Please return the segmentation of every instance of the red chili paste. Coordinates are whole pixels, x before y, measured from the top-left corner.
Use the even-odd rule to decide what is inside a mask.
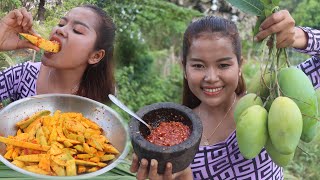
[[[172,146],[180,143],[184,141],[189,137],[190,133],[190,128],[186,125],[185,125],[181,122],[171,121],[169,122],[160,122],[159,126],[152,130],[150,134],[148,135],[146,139],[150,142],[157,145],[166,146]]]

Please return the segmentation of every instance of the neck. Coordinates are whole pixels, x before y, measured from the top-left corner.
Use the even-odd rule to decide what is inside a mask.
[[[235,93],[228,99],[228,103],[220,104],[216,106],[209,106],[208,104],[202,103],[196,108],[198,110],[195,110],[201,114],[207,114],[208,117],[222,117],[220,118],[229,117],[233,117],[233,114],[234,106],[237,100],[237,96]]]
[[[83,73],[67,70],[61,70],[50,68],[49,67],[47,79],[48,87],[48,92],[59,93],[69,93],[73,94],[74,93],[77,91],[81,80],[81,76],[78,75]]]
[[[202,103],[193,111],[196,111],[200,117],[201,120],[204,127],[202,141],[201,139],[201,144],[205,145],[214,144],[214,143],[219,142],[223,140],[227,137],[231,130],[235,129],[235,125],[233,116],[234,106],[236,102],[237,95],[235,93],[232,97],[228,102],[223,105],[219,105],[214,107],[209,106],[203,103]]]

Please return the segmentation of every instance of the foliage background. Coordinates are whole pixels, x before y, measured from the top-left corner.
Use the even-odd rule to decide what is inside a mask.
[[[95,4],[104,9],[113,17],[117,27],[117,36],[115,54],[117,65],[116,77],[117,85],[117,96],[126,104],[135,111],[146,105],[158,102],[168,101],[181,103],[182,83],[183,77],[180,62],[183,33],[189,23],[196,18],[207,15],[218,15],[235,21],[238,25],[242,40],[244,61],[243,71],[247,84],[254,77],[263,62],[260,57],[260,53],[252,44],[252,35],[250,30],[257,19],[242,13],[222,0],[63,0],[0,0],[0,13],[1,17],[14,8],[25,7],[33,14],[35,19],[34,28],[44,37],[48,37],[52,27],[56,25],[61,17],[71,8],[81,4]],[[297,150],[294,161],[285,168],[285,179],[320,179],[320,174],[318,170],[318,163],[320,159],[319,136],[309,144],[302,144],[298,145],[305,151]],[[318,13],[320,6],[319,0],[287,0],[281,2],[281,9],[288,9],[295,19],[297,25],[319,28],[320,20]],[[4,69],[15,64],[29,60],[39,61],[43,52],[35,53],[29,49],[9,52],[0,52],[0,68]],[[308,56],[289,50],[289,56],[293,65],[305,60]],[[110,105],[115,109],[129,122],[130,117],[115,106]]]

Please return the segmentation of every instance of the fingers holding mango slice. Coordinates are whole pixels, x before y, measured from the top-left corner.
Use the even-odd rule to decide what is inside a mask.
[[[58,42],[54,41],[47,40],[39,36],[29,34],[25,33],[19,33],[19,35],[20,35],[37,47],[42,49],[48,52],[56,53],[60,51],[60,44]]]

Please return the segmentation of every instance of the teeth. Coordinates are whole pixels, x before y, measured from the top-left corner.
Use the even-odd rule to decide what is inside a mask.
[[[219,91],[223,88],[221,87],[219,88],[210,89],[208,88],[204,88],[204,91],[208,92],[212,92],[210,93]]]

